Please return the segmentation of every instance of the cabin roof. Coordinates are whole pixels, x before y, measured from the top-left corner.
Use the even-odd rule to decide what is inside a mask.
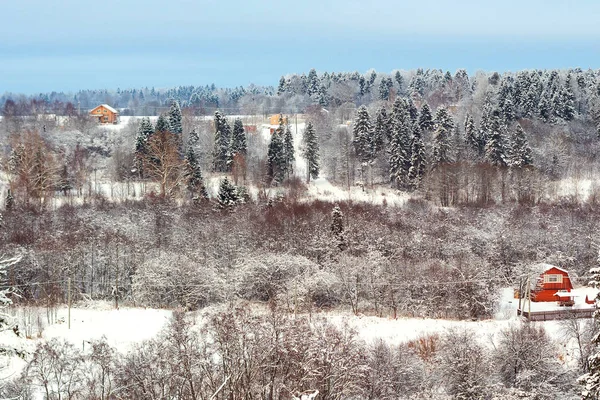
[[[118,114],[118,111],[112,107],[107,104],[102,104],[91,110],[93,111],[100,107],[103,107],[107,109],[108,110],[113,113]]]
[[[542,274],[552,269],[556,269],[568,275],[568,271],[564,269],[554,265],[546,263],[539,263],[532,266],[532,270],[537,273]]]

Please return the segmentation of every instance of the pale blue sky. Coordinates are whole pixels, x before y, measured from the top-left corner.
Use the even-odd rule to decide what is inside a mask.
[[[33,93],[41,91],[150,86],[161,87],[215,83],[219,86],[246,85],[250,83],[276,85],[281,74],[305,72],[314,67],[319,71],[365,71],[372,68],[385,73],[395,69],[431,68],[505,71],[529,68],[600,67],[600,2],[591,0],[566,1],[550,0],[459,1],[431,0],[406,1],[304,0],[293,2],[269,1],[113,0],[93,1],[3,0],[1,8],[3,18],[0,27],[0,91]]]

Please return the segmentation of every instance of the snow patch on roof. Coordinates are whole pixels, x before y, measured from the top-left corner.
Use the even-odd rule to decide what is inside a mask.
[[[567,274],[569,273],[568,271],[564,269],[554,265],[546,263],[540,263],[532,265],[531,270],[532,272],[541,274],[549,270],[554,268],[558,270]]]
[[[101,104],[90,111],[93,111],[100,107],[104,107],[105,108],[113,113],[117,113],[118,115],[118,111],[112,107],[107,104]]]

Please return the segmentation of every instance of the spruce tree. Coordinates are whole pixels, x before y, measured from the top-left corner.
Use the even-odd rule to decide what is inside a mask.
[[[288,119],[288,123],[286,123],[283,141],[284,154],[285,162],[285,173],[288,178],[293,175],[293,171],[295,160],[295,153],[293,137]]]
[[[571,85],[571,74],[569,73],[568,77],[562,90],[561,91],[562,115],[562,118],[566,121],[570,121],[574,119],[575,113],[575,97],[572,90]]]
[[[353,132],[353,143],[355,152],[363,164],[372,160],[371,143],[372,129],[369,114],[365,105],[359,107],[354,123]]]
[[[310,178],[314,179],[318,178],[320,169],[319,148],[318,139],[312,123],[309,121],[306,125],[303,135],[303,156],[306,160],[308,169],[307,178],[307,183],[310,183]]]
[[[454,124],[452,119],[446,108],[442,107],[436,111],[435,120],[435,129],[433,135],[433,149],[431,162],[434,167],[440,164],[449,163],[453,161],[451,157],[451,137]]]
[[[147,116],[141,119],[138,129],[135,146],[135,168],[137,172],[140,179],[144,177],[143,165],[148,154],[148,142],[155,130]]]
[[[511,166],[518,168],[523,168],[529,166],[533,164],[532,152],[529,146],[526,138],[525,133],[521,126],[518,123],[511,142]]]
[[[426,162],[425,155],[425,146],[422,138],[420,126],[417,122],[413,126],[413,136],[411,148],[411,157],[410,168],[408,174],[410,185],[412,189],[418,188],[425,173]]]
[[[247,153],[247,143],[246,136],[242,120],[240,118],[236,118],[234,122],[233,132],[232,134],[230,150],[232,156],[237,154],[241,155],[245,157]]]
[[[340,251],[343,251],[347,246],[343,235],[344,229],[343,214],[341,210],[338,205],[335,205],[332,214],[332,220],[330,229],[333,235],[336,240],[336,245]]]
[[[492,115],[490,121],[489,131],[487,133],[487,138],[485,150],[485,159],[491,164],[495,166],[506,166],[508,157],[504,137],[505,127],[501,118],[499,110],[496,109]]]
[[[208,198],[208,194],[204,185],[203,178],[199,162],[194,150],[190,145],[186,153],[185,162],[184,177],[186,182],[186,186],[193,200],[196,201],[202,198],[206,199]]]
[[[279,184],[284,181],[286,163],[284,149],[284,140],[283,142],[284,126],[283,119],[280,115],[280,121],[279,126],[273,133],[268,147],[267,160],[267,176],[269,183]]]
[[[469,149],[471,149],[476,155],[481,155],[481,143],[475,124],[473,117],[471,115],[467,114],[465,118],[465,127],[464,125],[465,133],[465,141]]]
[[[178,101],[174,100],[171,104],[170,109],[168,115],[168,120],[170,128],[170,132],[171,132],[177,135],[182,135],[183,131],[182,124],[182,114],[180,106]]]
[[[314,68],[309,71],[308,77],[307,90],[307,94],[310,96],[317,95],[319,91],[320,84],[317,74],[316,70]]]
[[[7,193],[5,200],[5,209],[7,210],[11,210],[14,206],[15,202],[11,189],[9,189],[8,188]]]
[[[155,129],[155,132],[171,132],[171,128],[168,119],[165,115],[161,114],[158,118]]]
[[[394,76],[394,80],[395,80],[398,87],[398,94],[403,94],[404,83],[404,79],[400,71],[396,71],[395,75]]]
[[[238,201],[237,191],[235,187],[229,180],[226,176],[225,178],[221,180],[217,197],[218,207],[222,209],[229,209],[236,205]]]
[[[408,109],[408,104],[403,100],[398,97],[393,106],[392,117],[392,136],[389,147],[389,156],[390,180],[396,187],[408,187],[409,182],[408,175],[411,165],[412,123]]]
[[[385,144],[385,141],[391,139],[391,135],[389,123],[390,121],[386,111],[385,107],[381,107],[377,113],[375,124],[373,131],[371,147],[371,151],[374,159],[383,149]]]
[[[433,119],[429,105],[425,102],[422,107],[420,113],[418,121],[421,131],[429,131],[433,129],[434,125]]]
[[[280,76],[282,77],[280,78],[277,93],[277,95],[280,95],[284,93],[285,91],[286,81],[284,76]]]
[[[216,172],[228,172],[230,164],[231,156],[230,152],[231,132],[229,125],[225,117],[218,111],[216,111],[214,119],[215,130],[213,156],[213,170]]]
[[[417,122],[419,115],[418,109],[416,107],[411,97],[406,102],[407,112],[408,110],[412,123]]]

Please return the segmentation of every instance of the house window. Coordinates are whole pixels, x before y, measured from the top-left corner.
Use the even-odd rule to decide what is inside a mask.
[[[563,281],[563,276],[559,274],[546,274],[548,275],[544,275],[544,283],[562,283]]]

